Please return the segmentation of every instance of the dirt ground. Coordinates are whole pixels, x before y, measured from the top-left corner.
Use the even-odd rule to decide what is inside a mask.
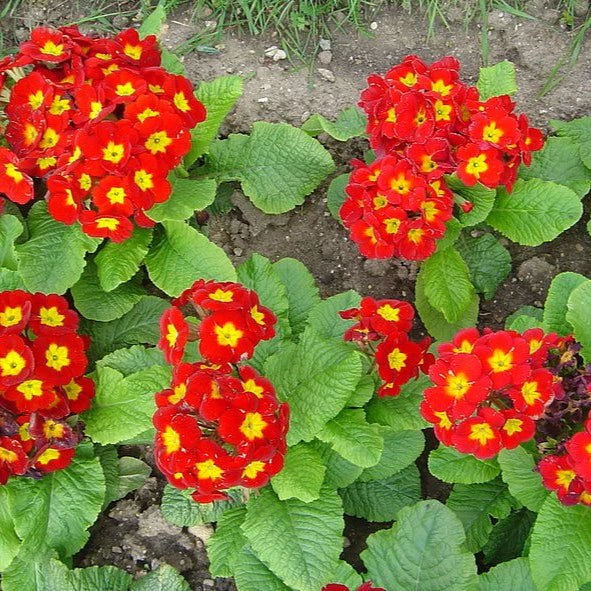
[[[461,3],[447,9],[450,30],[438,25],[434,39],[425,41],[426,22],[418,12],[410,14],[398,7],[386,8],[376,16],[372,39],[348,30],[336,33],[315,72],[286,60],[276,62],[264,56],[264,50],[277,42],[271,37],[262,41],[229,33],[221,42],[218,54],[193,53],[183,58],[189,75],[195,84],[228,73],[246,76],[245,93],[223,127],[222,133],[247,132],[254,120],[285,121],[298,126],[313,112],[333,119],[342,109],[355,103],[369,73],[383,72],[409,52],[430,62],[452,53],[462,62],[464,81],[475,82],[480,64],[480,31],[475,23],[466,28]],[[327,182],[300,207],[281,216],[267,216],[258,211],[238,192],[232,197],[235,207],[229,215],[211,220],[210,238],[224,247],[237,264],[256,251],[274,260],[287,256],[298,258],[306,264],[316,278],[324,297],[352,287],[365,295],[413,300],[416,265],[400,261],[364,261],[344,230],[327,212],[325,194]],[[523,20],[497,10],[489,14],[491,63],[507,58],[516,64],[519,89],[516,99],[521,111],[526,112],[535,125],[545,128],[550,118],[568,119],[591,114],[591,43],[587,42],[578,63],[559,86],[541,99],[538,94],[549,74],[572,40],[572,34],[559,26],[560,13],[542,0],[527,3],[525,10],[537,19]],[[209,577],[203,540],[212,532],[206,527],[184,531],[164,522],[157,507],[161,488],[154,477],[135,494],[111,506],[93,529],[88,547],[76,560],[78,565],[113,564],[137,574],[166,561],[181,570],[194,591],[233,589],[229,581]],[[591,276],[591,258],[584,255],[591,245],[585,226],[590,214],[587,210],[582,221],[554,242],[530,249],[506,243],[513,256],[513,271],[497,292],[496,298],[481,305],[480,324],[499,328],[505,317],[522,305],[541,305],[551,278],[559,272],[574,271]],[[75,1],[30,0],[11,23],[0,23],[7,34],[14,30],[20,42],[31,27],[41,23],[64,24],[89,13],[87,4],[82,7]],[[171,16],[162,42],[171,49],[207,25],[208,14],[192,22],[191,11],[182,10]],[[361,155],[366,146],[358,140],[344,144],[320,137],[333,154],[340,174],[347,171],[347,161]],[[134,24],[126,17],[117,16],[114,24],[121,28]],[[360,527],[356,519],[351,537],[356,545],[363,543],[355,533]]]

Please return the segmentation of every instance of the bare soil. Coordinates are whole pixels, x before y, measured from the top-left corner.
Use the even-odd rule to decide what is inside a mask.
[[[246,76],[245,93],[223,127],[222,133],[248,132],[254,120],[285,121],[298,126],[313,112],[333,119],[344,108],[356,103],[367,76],[373,72],[382,72],[411,52],[430,62],[452,53],[462,62],[464,81],[475,82],[480,64],[480,30],[476,24],[464,26],[464,6],[458,4],[446,10],[450,29],[438,25],[434,39],[425,41],[427,25],[422,15],[391,6],[377,15],[372,38],[347,30],[334,32],[330,55],[324,53],[323,74],[288,60],[275,61],[264,57],[264,50],[277,42],[273,37],[261,40],[230,33],[222,40],[217,54],[191,53],[183,59],[193,83],[230,73]],[[223,247],[238,265],[255,251],[273,260],[288,256],[302,260],[313,273],[324,297],[351,288],[365,295],[413,300],[416,265],[398,260],[366,261],[326,209],[326,183],[301,206],[282,216],[267,216],[257,210],[237,191],[233,197],[234,208],[228,215],[210,220],[210,238]],[[588,41],[577,64],[560,85],[544,97],[537,96],[554,66],[567,50],[574,34],[560,27],[560,13],[542,0],[530,1],[524,9],[536,20],[524,20],[496,10],[489,14],[489,37],[491,64],[507,58],[516,64],[519,88],[516,98],[520,110],[527,113],[533,123],[545,129],[550,119],[567,119],[591,114],[591,45]],[[158,506],[162,483],[153,476],[139,491],[112,505],[92,529],[89,545],[75,560],[78,565],[115,564],[137,575],[166,561],[180,570],[195,591],[234,589],[230,581],[209,577],[204,542],[212,530],[200,527],[188,531],[163,522]],[[522,305],[542,305],[551,278],[559,272],[574,271],[591,276],[590,238],[584,226],[590,214],[587,210],[582,221],[553,242],[532,249],[506,243],[513,257],[513,270],[492,301],[482,302],[480,320],[482,326],[500,327],[507,316]],[[5,36],[17,43],[25,38],[31,28],[41,23],[59,25],[87,16],[96,0],[81,4],[76,0],[26,0],[13,20],[0,23]],[[162,42],[171,49],[206,27],[208,16],[192,19],[192,10],[181,10],[170,17]],[[361,156],[366,146],[360,139],[343,144],[321,136],[320,140],[332,151],[338,168],[336,174],[347,172],[349,159]],[[369,529],[361,520],[350,520],[346,533],[350,541],[346,557],[355,562]],[[431,482],[425,492],[431,496],[445,496],[445,491]],[[120,29],[136,24],[120,14],[114,21]],[[113,2],[118,9],[137,7],[137,2]]]

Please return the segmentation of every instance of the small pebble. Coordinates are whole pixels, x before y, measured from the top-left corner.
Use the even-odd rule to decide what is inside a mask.
[[[325,65],[327,65],[331,63],[332,59],[332,52],[328,51],[323,51],[318,54],[318,58],[319,62]]]
[[[376,30],[378,27],[378,23],[374,21],[370,23],[370,29],[372,30]]]
[[[320,39],[319,44],[321,50],[326,51],[332,50],[331,49],[331,41],[328,39]]]
[[[320,76],[320,77],[329,82],[335,82],[336,78],[333,72],[327,69],[322,68],[318,68],[317,71]]]

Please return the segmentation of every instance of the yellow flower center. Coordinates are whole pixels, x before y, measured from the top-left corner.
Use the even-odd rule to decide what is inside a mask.
[[[214,292],[209,294],[208,297],[213,300],[227,303],[233,301],[234,292],[230,290],[225,291],[219,288]]]
[[[110,162],[116,164],[120,162],[124,155],[125,149],[123,144],[116,144],[112,141],[109,141],[107,147],[103,148],[103,159]]]
[[[50,157],[42,157],[38,158],[36,162],[40,170],[44,171],[45,170],[56,165],[57,161],[57,158],[52,156],[48,156]]]
[[[16,461],[18,457],[16,453],[14,451],[7,449],[3,447],[0,447],[0,461],[5,462],[12,463]]]
[[[175,105],[180,111],[185,112],[191,110],[187,99],[182,91],[174,94],[173,101]]]
[[[431,83],[431,91],[436,92],[442,96],[448,96],[453,88],[453,84],[447,85],[441,78],[436,81]]]
[[[407,366],[405,362],[408,356],[399,349],[400,348],[396,348],[391,352],[387,356],[389,367],[392,369],[398,371]]]
[[[44,98],[43,91],[39,90],[34,93],[29,95],[28,100],[29,106],[30,104],[31,109],[35,110],[41,107],[43,103]]]
[[[186,394],[186,386],[185,382],[180,384],[173,388],[173,394],[168,397],[168,401],[172,404],[176,404],[184,398]]]
[[[73,380],[72,380],[67,384],[62,386],[62,390],[63,389],[66,395],[69,400],[77,400],[79,396],[83,389],[82,387]]]
[[[572,470],[566,470],[557,470],[556,473],[555,483],[560,486],[567,490],[569,487],[572,481],[576,476],[576,473]]]
[[[124,53],[129,57],[135,60],[140,60],[142,53],[142,45],[132,45],[128,43],[124,47]]]
[[[260,413],[247,413],[243,422],[240,427],[240,430],[250,442],[258,438],[263,438],[263,432],[267,424]]]
[[[47,128],[44,133],[39,145],[43,149],[55,147],[60,139],[60,135],[52,128]]]
[[[50,419],[44,423],[43,429],[44,435],[46,439],[57,438],[62,438],[64,434],[64,426]]]
[[[265,467],[265,463],[261,461],[253,461],[247,465],[244,469],[242,473],[242,477],[245,478],[254,479],[260,472],[264,471]]]
[[[167,454],[170,454],[177,451],[181,448],[180,439],[179,433],[174,430],[171,426],[167,426],[161,435],[161,439],[164,446]]]
[[[533,381],[527,381],[522,385],[521,392],[524,400],[528,406],[534,404],[537,400],[541,398],[541,394],[538,390],[538,386],[537,382]]]
[[[209,479],[213,481],[217,480],[223,476],[224,472],[219,466],[218,467],[212,459],[208,459],[208,460],[201,462],[196,463],[195,466],[197,470],[197,475],[200,480]]]
[[[511,418],[506,420],[506,421],[502,428],[506,431],[509,436],[511,436],[516,433],[519,433],[523,431],[522,424],[523,426],[523,421],[519,419],[515,418]]]
[[[30,123],[26,123],[24,129],[23,133],[25,140],[25,144],[28,145],[32,144],[36,139],[38,135],[38,131],[35,126]]]
[[[103,108],[103,106],[101,102],[97,101],[92,101],[90,105],[89,119],[94,119],[99,115]]]
[[[471,175],[479,179],[481,174],[488,170],[488,166],[486,162],[486,155],[482,154],[480,156],[474,157],[469,158],[466,167],[466,172]]]
[[[92,180],[90,176],[86,173],[82,173],[78,180],[79,185],[81,189],[88,191],[92,185]]]
[[[478,441],[480,445],[485,446],[489,440],[495,439],[495,435],[491,427],[488,423],[478,423],[471,426],[470,430],[470,434],[468,436],[469,440]]]
[[[383,220],[383,222],[385,229],[388,234],[394,234],[398,233],[401,224],[401,220],[397,218],[388,218]]]
[[[493,143],[498,143],[501,138],[504,134],[503,130],[497,127],[495,121],[491,121],[491,123],[485,126],[483,130],[483,140]]]
[[[55,44],[53,41],[49,40],[40,48],[40,52],[47,55],[59,56],[63,53],[64,49],[64,44]]]
[[[59,459],[60,455],[59,451],[53,448],[49,448],[41,454],[37,460],[37,464],[38,463],[42,465],[46,465],[51,461]]]
[[[26,366],[26,361],[20,354],[13,350],[10,350],[5,357],[0,358],[0,368],[2,377],[19,375]]]
[[[399,81],[409,87],[412,87],[417,81],[417,77],[414,73],[410,72],[409,72],[403,77],[399,77]]]
[[[408,231],[407,235],[409,240],[415,244],[419,244],[422,241],[424,233],[424,230],[420,228],[416,228]]]
[[[6,327],[14,326],[20,323],[22,319],[22,310],[20,306],[15,308],[7,307],[0,314],[0,325]]]
[[[242,382],[243,391],[248,392],[254,394],[258,398],[262,398],[262,393],[263,395],[264,388],[256,383],[254,379],[250,379],[245,382]]]
[[[11,163],[7,163],[5,166],[5,172],[8,177],[12,179],[18,184],[23,180],[24,176],[15,166],[15,165]]]
[[[513,356],[511,352],[507,352],[503,350],[499,349],[494,349],[492,356],[487,360],[490,366],[493,373],[498,373],[508,371],[513,368]]]
[[[101,229],[105,228],[111,231],[115,231],[120,223],[116,218],[110,218],[101,218],[96,222],[97,228]]]
[[[126,194],[125,190],[121,187],[112,187],[106,194],[107,198],[111,204],[123,204],[125,201]]]
[[[160,113],[149,108],[146,108],[143,112],[139,113],[137,117],[139,121],[143,123],[146,119],[151,117],[158,116]]]
[[[171,144],[173,140],[169,137],[165,131],[160,131],[151,134],[145,143],[145,147],[154,155],[158,153],[165,153],[167,147]]]
[[[434,105],[435,117],[435,121],[448,121],[451,119],[450,114],[452,110],[452,106],[445,103],[443,101],[437,100]]]
[[[178,336],[178,331],[174,325],[174,324],[171,323],[167,325],[167,329],[166,340],[168,341],[169,345],[171,348],[175,346]]]
[[[399,194],[403,195],[407,194],[410,190],[411,184],[411,180],[407,179],[405,175],[401,173],[397,178],[391,181],[391,189]]]
[[[54,115],[60,115],[64,112],[70,110],[71,106],[70,105],[70,101],[59,96],[55,96],[50,107],[49,112]]]
[[[134,94],[136,90],[130,81],[123,84],[118,84],[115,89],[115,93],[119,96],[130,96]]]
[[[446,412],[442,411],[435,411],[434,414],[439,420],[438,426],[442,428],[447,430],[451,428],[452,427],[452,423],[449,418]]]
[[[460,399],[464,397],[470,387],[470,383],[466,375],[462,373],[458,373],[457,375],[452,375],[448,377],[447,381],[447,385],[445,388],[446,393],[450,396],[456,399]]]
[[[64,315],[60,314],[57,307],[55,306],[49,308],[41,307],[39,312],[41,324],[46,325],[52,327],[57,327],[62,326],[65,319]]]
[[[153,174],[149,173],[142,169],[135,172],[134,177],[134,181],[139,188],[143,191],[153,188],[154,184],[152,180]]]
[[[392,307],[390,304],[386,304],[379,307],[376,311],[377,314],[387,321],[398,322],[400,318],[400,309],[396,307]]]
[[[26,400],[30,401],[35,397],[42,396],[43,392],[42,385],[43,387],[43,381],[35,379],[31,379],[23,382],[17,386],[17,390],[22,393]]]
[[[47,366],[57,371],[61,371],[65,367],[69,366],[71,362],[69,355],[69,349],[65,346],[60,346],[55,343],[51,343],[45,353]]]
[[[224,346],[235,347],[244,334],[242,330],[236,328],[232,322],[226,322],[223,326],[215,325],[214,331],[217,337],[217,341],[219,345]]]
[[[260,325],[265,325],[264,320],[265,316],[264,313],[259,310],[257,304],[250,309],[250,314],[253,319],[256,323]]]

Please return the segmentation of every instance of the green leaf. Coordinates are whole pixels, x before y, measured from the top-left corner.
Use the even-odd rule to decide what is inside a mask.
[[[361,297],[355,290],[350,290],[345,292],[337,294],[322,301],[312,308],[308,320],[308,324],[313,327],[320,334],[325,337],[342,338],[345,332],[353,323],[351,320],[343,320],[337,312],[360,306]]]
[[[498,520],[508,516],[512,506],[512,498],[507,489],[507,485],[498,477],[488,482],[467,485],[461,484],[455,484],[446,504],[450,509],[454,511],[464,526],[466,535],[466,548],[471,552],[475,553],[480,551],[486,543],[493,528],[489,515]]]
[[[291,588],[286,586],[257,556],[248,545],[240,551],[233,564],[234,570],[234,578],[238,591],[293,591]]]
[[[367,374],[362,376],[358,383],[354,392],[351,397],[347,402],[347,406],[350,407],[361,408],[365,406],[373,396],[376,390],[377,385],[376,382],[376,378],[374,374]]]
[[[451,323],[458,322],[463,316],[470,304],[474,293],[474,288],[471,284],[467,266],[463,259],[455,248],[451,247],[435,253],[422,264],[419,275],[424,289],[424,293],[430,305],[436,310],[443,313],[444,318]]]
[[[19,289],[25,290],[27,289],[20,274],[16,271],[14,271],[4,268],[0,268],[0,292],[5,290],[9,291]]]
[[[271,480],[273,488],[280,500],[295,498],[305,502],[309,502],[318,499],[326,471],[326,467],[317,451],[310,444],[300,443],[289,448],[285,458],[285,464],[282,470]],[[305,478],[301,477],[305,473]]]
[[[170,380],[170,368],[161,366],[156,366],[139,371],[126,377],[119,372],[107,366],[97,367],[95,383],[97,391],[91,408],[83,413],[81,417],[85,424],[85,432],[93,441],[103,444],[115,444],[141,433],[151,426],[151,420],[156,408],[154,400],[154,393],[169,386]]]
[[[551,120],[550,124],[559,136],[571,138],[579,143],[579,154],[581,159],[586,166],[591,169],[591,117],[581,117],[570,121]]]
[[[354,390],[361,376],[361,363],[359,354],[344,343],[324,338],[309,328],[302,335],[299,343],[287,346],[267,360],[265,374],[274,384],[280,399],[289,403],[291,412],[291,425],[287,438],[289,445],[294,445],[300,441],[309,441],[333,418],[341,411]]]
[[[491,300],[498,287],[506,278],[511,270],[511,256],[508,250],[489,232],[481,236],[475,238],[468,235],[462,235],[456,245],[458,250],[468,267],[475,290],[484,294],[485,299]]]
[[[539,511],[549,493],[547,489],[543,486],[541,477],[539,473],[535,471],[536,463],[532,455],[527,452],[522,446],[510,450],[504,449],[498,454],[498,462],[502,470],[502,480],[507,483],[510,493],[520,502],[529,509],[535,512]]]
[[[531,319],[527,322],[537,322],[537,325],[542,327],[543,309],[532,306],[526,305],[527,306],[522,306],[517,310],[506,318],[505,323],[505,329],[509,330],[509,327],[514,324],[519,317],[527,317]]]
[[[363,470],[360,466],[353,464],[334,451],[331,446],[315,439],[309,445],[318,453],[326,467],[326,473],[324,483],[326,487],[333,489],[344,488],[356,480]]]
[[[388,427],[395,431],[420,430],[431,425],[421,417],[419,406],[423,398],[422,393],[431,383],[426,375],[421,374],[418,379],[413,380],[402,386],[400,394],[394,397],[375,398],[368,403],[367,410],[367,417],[370,422],[375,422]]]
[[[328,120],[320,114],[314,114],[305,121],[301,128],[305,132],[314,137],[323,132],[327,133],[333,138],[339,141],[343,142],[355,137],[359,137],[364,135],[367,124],[367,118],[357,107],[353,106],[341,111],[334,122]]]
[[[513,330],[519,333],[522,333],[529,329],[542,327],[542,323],[537,319],[531,316],[527,315],[519,315],[514,318],[510,323],[506,321],[506,326],[507,330]]]
[[[414,462],[422,452],[425,445],[424,434],[420,431],[409,430],[405,431],[393,431],[389,429],[383,429],[384,441],[384,449],[379,461],[375,466],[367,468],[363,471],[359,477],[359,481],[363,482],[367,482],[371,480],[382,480],[391,476],[399,472]]]
[[[364,468],[368,468],[377,464],[382,454],[384,442],[380,429],[377,425],[366,423],[364,410],[360,409],[344,409],[340,414],[326,424],[317,435],[319,439],[331,445],[335,451],[349,461]]]
[[[571,293],[568,299],[567,306],[566,321],[573,327],[573,331],[576,339],[582,346],[580,353],[587,363],[591,362],[591,317],[589,314],[591,303],[591,280],[587,280],[576,287]]]
[[[156,222],[160,222],[172,220],[183,221],[192,216],[195,211],[200,211],[204,210],[213,203],[216,194],[217,184],[213,179],[196,179],[184,178],[173,175],[170,179],[172,187],[172,192],[170,198],[164,202],[155,204],[153,207],[146,211],[146,215]]]
[[[80,458],[76,456],[68,468],[50,473],[39,480],[25,478],[12,480],[8,487],[10,510],[13,517],[16,533],[25,543],[30,540],[37,544],[43,544],[58,551],[62,558],[69,557],[82,548],[88,539],[87,528],[94,523],[102,507],[105,491],[105,479],[98,458]]]
[[[363,518],[371,522],[384,522],[394,520],[401,508],[419,501],[421,497],[420,475],[416,466],[410,465],[398,473],[381,480],[374,480],[366,482],[356,481],[347,487],[339,491],[343,500],[345,514]]]
[[[220,281],[236,281],[236,274],[231,262],[223,250],[208,240],[205,236],[183,222],[175,221],[163,222],[164,231],[156,234],[155,241],[146,257],[146,265],[150,278],[156,286],[169,295],[176,296],[189,287],[198,279],[214,279]]]
[[[350,564],[343,560],[339,560],[337,568],[331,578],[331,582],[347,586],[353,590],[362,585],[363,581],[361,577]]]
[[[62,294],[79,280],[85,265],[85,256],[88,251],[93,252],[101,241],[84,235],[79,224],[69,226],[55,220],[48,214],[46,201],[38,201],[30,208],[27,220],[30,236],[29,240],[16,246],[19,263],[19,271],[28,290],[32,292],[54,293]]]
[[[168,301],[152,296],[146,296],[137,303],[127,314],[116,320],[106,323],[86,321],[82,323],[81,331],[91,337],[91,346],[88,351],[89,357],[94,360],[102,358],[107,354],[118,349],[141,343],[155,345],[160,338],[159,321],[162,314],[169,306]]]
[[[259,497],[251,497],[247,509],[247,516],[242,528],[253,549],[257,555],[284,583],[298,591],[318,591],[329,579],[334,570],[342,548],[342,532],[344,525],[341,500],[335,491],[324,489],[319,499],[308,503],[295,499],[280,501],[273,491],[267,488],[262,490]]]
[[[389,530],[383,530],[370,535],[367,540],[368,548],[360,555],[368,571],[367,576],[374,584],[393,591],[472,591],[474,586],[476,570],[474,557],[463,549],[465,534],[461,523],[451,510],[435,500],[427,500],[410,507],[403,508],[398,514],[398,524]]]
[[[233,572],[232,564],[242,549],[248,542],[242,533],[241,526],[245,519],[246,515],[246,506],[241,506],[232,509],[228,509],[222,516],[217,524],[215,532],[208,541],[207,546],[207,552],[210,563],[209,569],[213,577],[228,577],[232,576]]]
[[[524,507],[512,513],[507,517],[498,521],[494,526],[487,542],[483,548],[486,564],[496,564],[514,559],[522,555],[525,543],[536,518],[536,514],[530,511],[527,508]]]
[[[158,36],[166,20],[166,11],[163,4],[159,3],[158,5],[142,23],[138,30],[139,35],[142,39],[149,35],[154,35]]]
[[[253,204],[266,213],[284,213],[303,203],[305,197],[313,191],[335,168],[331,155],[320,143],[301,130],[283,123],[254,122],[251,136],[230,135],[228,139],[212,143],[205,172],[215,175],[218,181],[240,181],[244,194],[252,200]]]
[[[116,447],[111,445],[103,446],[99,444],[94,444],[94,453],[99,460],[105,477],[105,497],[103,501],[103,509],[112,502],[118,499],[118,494],[119,468],[119,459]]]
[[[457,214],[460,222],[465,227],[473,226],[485,220],[493,207],[496,195],[496,191],[478,183],[472,187],[468,187],[455,175],[449,175],[445,177],[445,182],[452,191],[464,199],[471,202],[474,206],[471,211],[466,213],[461,211]]]
[[[514,64],[506,60],[504,60],[490,67],[481,67],[477,86],[480,96],[480,101],[485,101],[492,97],[504,95],[513,95],[517,90],[516,76]]]
[[[327,206],[331,214],[337,221],[342,222],[339,214],[341,206],[347,197],[345,190],[345,188],[348,184],[350,173],[345,173],[334,178],[330,183],[327,192]]]
[[[562,185],[538,179],[523,180],[518,179],[511,194],[502,188],[498,189],[497,199],[487,221],[492,227],[517,243],[528,246],[537,246],[545,242],[552,240],[579,220],[582,214],[582,207],[579,197],[570,189]]]
[[[283,258],[273,264],[273,268],[284,285],[288,301],[288,317],[292,332],[295,336],[304,330],[306,322],[311,311],[320,301],[319,291],[313,276],[308,270],[302,262],[292,258]]]
[[[479,298],[475,292],[472,293],[469,303],[462,316],[457,322],[451,323],[447,321],[442,312],[435,309],[429,302],[425,294],[423,277],[419,272],[415,286],[415,306],[424,325],[430,335],[441,341],[447,341],[451,340],[459,330],[475,326],[478,318]]]
[[[136,227],[128,240],[120,243],[109,241],[100,249],[94,260],[97,267],[97,272],[101,287],[105,291],[111,291],[121,284],[127,282],[136,274],[148,251],[152,238],[152,229]]]
[[[588,281],[585,277],[577,273],[565,272],[555,276],[550,285],[544,306],[543,319],[543,324],[546,331],[551,332],[555,332],[561,336],[565,336],[573,332],[573,327],[566,319],[568,310],[567,303],[572,292],[580,285]]]
[[[11,215],[4,213],[0,218],[0,267],[6,268],[15,271],[18,266],[18,261],[14,243],[17,238],[23,233],[23,225],[16,216]]]
[[[47,584],[47,565],[50,560],[56,556],[56,553],[43,545],[42,540],[27,540],[27,542],[21,546],[19,553],[8,567],[2,574],[1,584],[2,591],[23,591],[28,590],[41,591],[70,591],[63,586],[51,589]]]
[[[577,591],[582,584],[591,581],[591,562],[587,558],[591,553],[591,513],[585,505],[565,506],[560,503],[554,494],[550,494],[541,508],[532,532],[529,556],[533,579],[538,588],[547,591]]]
[[[167,564],[163,564],[153,571],[133,582],[129,591],[191,591],[190,586],[178,571]]]
[[[21,545],[21,541],[16,533],[13,519],[8,506],[8,490],[3,485],[0,489],[0,572],[6,569],[17,555]]]
[[[445,482],[451,483],[472,484],[488,482],[496,477],[500,472],[500,468],[496,459],[480,460],[469,454],[463,454],[452,448],[441,445],[430,453],[428,461],[429,471],[436,477]]]
[[[111,321],[121,317],[132,309],[146,294],[142,284],[142,274],[139,273],[126,283],[121,284],[109,293],[101,288],[97,274],[97,268],[93,261],[89,261],[79,280],[71,289],[76,309],[86,318],[103,322]]]
[[[477,591],[539,591],[533,581],[529,562],[527,558],[517,558],[508,562],[496,566],[486,573],[481,574],[478,578]]]
[[[107,355],[96,363],[100,367],[109,367],[120,372],[125,376],[127,376],[140,370],[148,368],[157,365],[168,366],[161,351],[155,348],[148,348],[138,345],[128,348],[124,349],[119,349]]]
[[[192,145],[189,153],[185,156],[184,164],[187,169],[194,163],[199,156],[209,151],[212,140],[217,136],[219,127],[238,99],[242,94],[243,86],[242,77],[232,75],[219,77],[210,82],[202,81],[196,93],[197,98],[204,104],[207,112],[206,120],[198,124],[192,131]]]
[[[452,217],[451,219],[446,222],[445,234],[443,238],[437,241],[437,247],[436,252],[443,250],[455,244],[455,243],[459,236],[462,229],[462,226],[458,220]]]
[[[521,165],[519,173],[519,178],[528,179],[536,178],[557,183],[566,186],[574,191],[581,199],[587,194],[591,186],[591,170],[582,163],[579,157],[580,143],[568,137],[551,137],[546,139],[544,147],[533,154],[532,164],[528,167]]]
[[[120,569],[112,566],[94,566],[70,571],[66,569],[64,573],[69,584],[67,591],[98,591],[106,590],[111,591],[127,591],[132,580],[131,575]],[[53,589],[45,590],[47,591],[66,591],[62,585]],[[52,561],[54,564],[58,561]]]
[[[177,489],[166,483],[164,489],[161,506],[163,516],[171,523],[183,527],[190,527],[194,525],[219,521],[224,512],[229,509],[242,504],[242,490],[238,489],[233,489],[226,491],[231,500],[217,501],[205,504],[198,503],[191,499],[190,495],[191,491]]]
[[[131,492],[141,487],[150,475],[152,471],[151,467],[141,460],[130,456],[123,456],[118,460],[119,470],[119,476],[118,480],[115,500],[121,499]]]

